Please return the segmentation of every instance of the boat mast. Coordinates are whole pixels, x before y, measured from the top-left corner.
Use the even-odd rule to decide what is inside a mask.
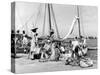
[[[57,38],[60,39],[60,37],[57,25],[54,12],[52,4],[51,5],[51,10],[54,21],[56,29],[57,34]]]
[[[81,36],[81,34],[80,23],[79,11],[79,6],[77,4],[77,14],[78,20],[77,18],[78,22],[78,26],[79,32],[78,30],[79,34],[79,39]]]
[[[51,28],[51,14],[50,14],[50,4],[48,4],[48,17],[49,17],[49,32],[51,31],[52,28]],[[49,33],[50,34],[50,33]]]

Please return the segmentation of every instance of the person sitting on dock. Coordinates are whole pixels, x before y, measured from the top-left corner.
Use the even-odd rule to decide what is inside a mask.
[[[40,51],[41,55],[40,60],[38,61],[42,62],[47,61],[49,59],[51,52],[50,47],[51,49],[51,44],[50,40],[46,40],[44,45],[41,49]]]

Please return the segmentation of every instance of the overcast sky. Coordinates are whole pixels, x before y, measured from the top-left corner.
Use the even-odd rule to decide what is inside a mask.
[[[25,29],[25,25],[27,27],[29,34],[30,32],[30,30],[33,26],[33,24],[36,24],[36,27],[40,28],[38,30],[39,35],[41,35],[43,30],[43,22],[45,7],[44,8],[45,4],[36,3],[24,2],[16,2],[15,11],[16,9],[15,14],[15,20],[16,30],[18,29],[23,30],[21,29]],[[54,11],[57,24],[59,32],[61,37],[64,37],[68,32],[70,28],[72,22],[74,18],[77,14],[76,10],[76,6],[74,5],[69,5],[65,4],[67,5],[57,4],[53,4],[53,7]],[[81,23],[81,30],[82,34],[86,36],[89,35],[97,36],[98,28],[98,11],[97,7],[93,6],[79,6],[79,10]],[[76,23],[73,34],[70,36],[76,36],[78,33],[78,27],[76,26],[78,26]],[[49,33],[48,32],[48,20],[46,16],[46,21],[45,34]],[[36,21],[36,20],[39,9],[40,9],[41,12],[40,13],[38,16],[39,16],[37,20],[37,24]],[[45,15],[47,16],[48,14],[46,13]],[[54,24],[51,25],[54,26]]]

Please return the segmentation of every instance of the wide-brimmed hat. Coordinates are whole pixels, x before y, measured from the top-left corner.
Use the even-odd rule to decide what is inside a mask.
[[[34,28],[30,30],[33,32],[37,32],[35,31],[39,28]]]

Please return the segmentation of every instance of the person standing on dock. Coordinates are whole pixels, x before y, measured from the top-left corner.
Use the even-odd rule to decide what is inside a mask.
[[[73,51],[72,55],[74,58],[77,54],[78,55],[79,42],[76,36],[74,39],[74,41],[72,41],[72,47],[73,45],[72,50]]]
[[[27,52],[26,47],[28,42],[28,38],[27,40],[25,32],[23,29],[23,41],[22,39],[23,43],[24,53],[26,53]]]
[[[74,41],[72,41],[73,48],[71,49],[74,51],[77,45],[78,47],[79,44],[79,42],[76,36],[74,39]]]
[[[51,42],[52,41],[54,40],[54,30],[52,28],[50,31],[50,38],[49,36]]]
[[[37,35],[37,29],[39,28],[35,28],[30,31],[32,31],[32,35],[31,46],[29,54],[29,58],[33,60],[34,58],[34,50],[36,46],[37,37],[38,33]]]

